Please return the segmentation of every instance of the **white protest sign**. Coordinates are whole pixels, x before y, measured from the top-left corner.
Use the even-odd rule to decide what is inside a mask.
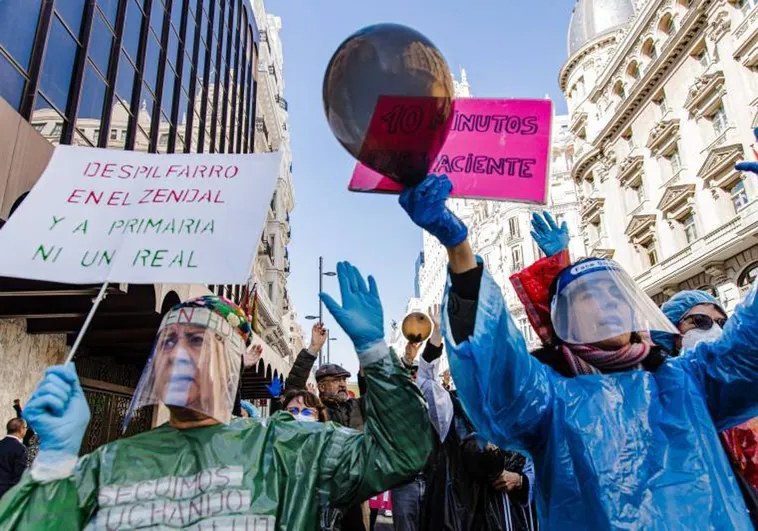
[[[195,283],[228,284],[247,282],[257,249],[281,164],[281,153],[235,155],[217,154],[186,154],[162,155],[102,149],[59,146],[37,184],[0,232],[0,276],[73,283],[123,282],[128,283]]]

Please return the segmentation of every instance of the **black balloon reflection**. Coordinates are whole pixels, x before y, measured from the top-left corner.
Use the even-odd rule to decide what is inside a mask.
[[[419,183],[427,173],[449,122],[454,89],[450,70],[440,51],[425,37],[417,31],[398,24],[380,24],[365,28],[352,35],[339,46],[330,61],[325,74],[323,89],[323,99],[326,115],[331,129],[341,144],[357,159],[369,167],[407,186]]]

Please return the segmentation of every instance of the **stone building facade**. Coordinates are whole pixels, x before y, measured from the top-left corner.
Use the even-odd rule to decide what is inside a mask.
[[[730,312],[758,274],[758,182],[755,175],[735,172],[734,162],[753,159],[754,138],[752,129],[758,126],[758,5],[755,0],[621,0],[610,3],[598,0],[578,0],[569,30],[569,57],[558,76],[569,107],[573,165],[571,173],[581,199],[581,227],[590,255],[615,258],[659,304],[681,289],[705,289],[719,296]]]

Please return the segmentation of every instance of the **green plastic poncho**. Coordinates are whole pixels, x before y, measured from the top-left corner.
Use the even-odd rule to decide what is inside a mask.
[[[397,359],[383,344],[379,351],[361,359],[370,390],[366,398],[366,421],[363,433],[330,424],[300,422],[287,412],[279,412],[268,419],[234,419],[231,424],[181,430],[165,425],[138,435],[112,442],[79,459],[72,477],[43,483],[36,482],[27,471],[20,483],[0,501],[0,530],[101,530],[168,529],[273,531],[317,529],[319,508],[330,502],[336,506],[347,506],[406,481],[422,468],[431,449],[431,429],[421,395]]]

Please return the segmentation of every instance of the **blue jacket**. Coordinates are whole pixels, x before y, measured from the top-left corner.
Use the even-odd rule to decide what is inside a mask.
[[[500,289],[485,270],[481,282],[473,334],[466,341],[456,344],[450,331],[449,282],[443,305],[443,327],[452,373],[463,406],[481,435],[501,447],[529,454],[535,463],[538,512],[541,528],[553,530],[645,529],[650,530],[752,530],[739,489],[719,441],[717,433],[758,415],[758,306],[755,288],[730,319],[719,342],[701,344],[684,356],[668,360],[655,372],[640,371],[598,376],[563,377],[529,354],[523,338],[506,309]]]

